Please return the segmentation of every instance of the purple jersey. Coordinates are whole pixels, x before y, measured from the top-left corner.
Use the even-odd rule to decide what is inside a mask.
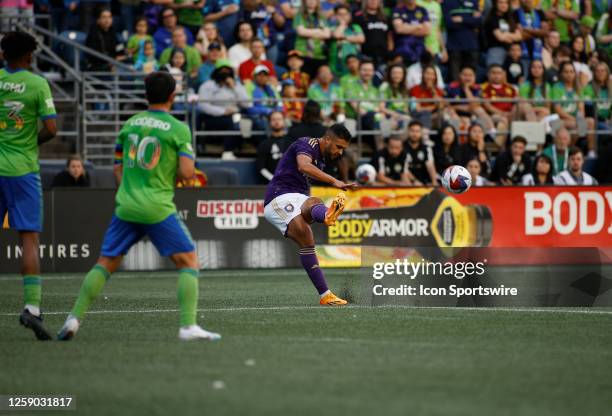
[[[275,171],[274,176],[268,185],[265,197],[264,205],[266,205],[278,196],[289,193],[297,193],[309,195],[310,191],[310,187],[309,178],[298,170],[297,159],[297,155],[304,154],[312,158],[312,163],[318,168],[323,170],[325,166],[318,139],[314,138],[305,137],[297,140],[289,146],[283,155]]]

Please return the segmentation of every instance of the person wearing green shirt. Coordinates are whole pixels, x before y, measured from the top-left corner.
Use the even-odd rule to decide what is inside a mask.
[[[326,40],[330,39],[331,35],[331,31],[328,26],[328,22],[323,15],[320,4],[320,0],[302,0],[302,4],[299,11],[293,20],[293,27],[296,32],[295,49],[302,53],[304,61],[303,69],[311,78],[314,78],[319,67],[327,62]]]
[[[135,33],[131,35],[128,39],[127,46],[127,51],[129,55],[133,57],[138,55],[144,47],[145,42],[150,41],[155,45],[155,43],[152,36],[148,34],[148,20],[144,17],[139,17],[134,25]]]
[[[359,72],[360,60],[357,55],[348,55],[345,60],[345,65],[348,72],[344,75],[340,77],[339,84],[343,91],[346,91],[350,88],[351,84],[359,79]]]
[[[337,5],[334,10],[336,23],[332,31],[332,39],[330,47],[329,62],[332,70],[336,76],[342,76],[348,72],[346,65],[346,57],[360,54],[361,46],[365,41],[365,37],[362,29],[359,25],[351,23],[351,14],[347,5]]]
[[[40,310],[41,296],[41,282],[39,261],[39,234],[42,230],[42,190],[39,172],[38,146],[52,139],[57,133],[55,108],[49,85],[45,79],[30,72],[34,52],[37,47],[37,41],[32,36],[24,32],[8,32],[3,38],[0,44],[7,66],[0,70],[0,223],[4,223],[7,213],[9,227],[19,232],[22,251],[21,269],[24,291],[24,309],[19,318],[21,325],[32,330],[38,340],[50,340],[51,336],[44,326]],[[42,130],[38,130],[39,119],[43,125]]]
[[[612,22],[610,19],[610,15],[612,12],[612,2],[611,6],[608,12],[602,15],[597,24],[595,32],[596,41],[598,46],[599,47],[607,51],[608,55],[612,55]]]
[[[573,22],[578,20],[580,8],[578,0],[541,0],[541,8],[544,12],[546,17],[549,21],[552,21],[555,28],[559,33],[561,42],[566,43],[572,39],[574,35],[572,28]]]
[[[316,78],[307,90],[307,98],[316,102],[320,105],[322,114],[327,121],[336,120],[337,116],[344,113],[344,102],[341,101],[343,97],[343,92],[342,88],[333,82],[333,75],[328,65],[322,65],[319,69]]]
[[[129,249],[147,235],[161,255],[170,257],[179,272],[178,289],[178,299],[180,307],[180,319],[179,340],[218,340],[220,335],[205,330],[196,324],[199,265],[194,243],[189,232],[178,215],[173,199],[177,177],[185,187],[194,181],[194,155],[189,127],[169,114],[175,97],[175,80],[169,73],[160,71],[149,74],[145,79],[145,94],[149,105],[148,110],[135,115],[128,120],[119,133],[116,144],[115,176],[120,185],[116,195],[116,209],[105,235],[100,256],[96,264],[85,277],[77,299],[58,336],[58,340],[67,341],[74,337],[88,308],[100,293],[113,272],[117,270]]]
[[[203,23],[203,18],[202,9],[205,4],[205,0],[175,0],[171,7],[176,10],[179,24],[185,26],[193,35],[195,39]]]
[[[380,111],[392,120],[394,130],[405,126],[410,118],[410,110],[409,105],[410,95],[406,85],[406,70],[404,66],[400,64],[393,64],[387,70],[386,81],[382,83],[379,89],[381,101],[380,106]]]
[[[519,118],[529,121],[539,121],[550,114],[550,104],[544,100],[551,98],[551,85],[546,82],[544,63],[540,60],[534,59],[530,64],[527,80],[519,85],[519,96],[524,99],[518,105]]]
[[[347,117],[358,119],[361,130],[378,130],[380,126],[381,113],[379,113],[380,93],[378,88],[372,82],[375,72],[374,63],[370,58],[365,58],[360,62],[359,79],[353,82],[350,89],[344,92],[345,99],[349,100],[346,107]],[[364,136],[364,140],[368,142],[375,151],[381,143],[372,136]]]
[[[611,112],[611,106],[612,80],[610,77],[610,70],[608,66],[605,62],[600,62],[594,66],[593,79],[583,90],[583,97],[589,100],[597,109],[597,122],[603,124],[599,127],[606,129],[606,122],[610,120]],[[597,100],[597,102],[592,101]]]
[[[176,27],[172,34],[172,45],[164,50],[161,55],[159,61],[159,65],[162,66],[170,62],[170,58],[174,49],[182,49],[186,58],[186,72],[194,79],[197,75],[201,62],[201,57],[199,51],[194,47],[188,45],[186,36],[183,27]]]
[[[448,59],[448,56],[442,36],[443,26],[443,17],[442,8],[440,2],[436,0],[417,0],[417,5],[422,7],[427,10],[431,25],[431,31],[425,38],[425,46],[432,56],[439,56],[442,63],[446,63]]]
[[[571,136],[566,128],[562,127],[555,133],[554,143],[544,149],[542,153],[550,158],[552,162],[553,175],[557,175],[561,172],[567,169],[569,148],[571,141]]]

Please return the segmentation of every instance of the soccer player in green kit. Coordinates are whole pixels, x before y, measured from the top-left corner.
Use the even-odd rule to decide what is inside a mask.
[[[188,180],[194,177],[194,155],[190,130],[187,126],[169,114],[174,100],[176,82],[168,72],[155,72],[148,75],[145,80],[146,97],[149,104],[148,110],[135,115],[126,122],[119,134],[116,145],[115,173],[120,185],[116,197],[116,209],[105,235],[100,256],[96,264],[85,277],[78,297],[72,310],[58,334],[58,340],[69,340],[75,335],[88,308],[101,291],[112,273],[116,271],[129,248],[147,235],[162,256],[169,256],[179,270],[178,299],[180,307],[180,319],[179,340],[219,340],[221,335],[205,330],[196,324],[199,266],[194,244],[188,230],[178,216],[173,200],[176,175],[182,180]]]
[[[41,296],[41,285],[39,251],[39,234],[42,230],[42,190],[39,172],[38,145],[52,139],[57,133],[55,108],[49,85],[45,79],[29,71],[37,45],[36,41],[31,35],[21,32],[9,32],[3,38],[0,45],[7,64],[6,68],[0,70],[0,224],[8,212],[9,226],[19,232],[23,252],[21,272],[23,278],[25,307],[19,318],[20,323],[27,328],[31,328],[38,340],[50,340],[51,336],[44,327],[40,310]],[[42,120],[43,128],[38,131],[38,120]]]

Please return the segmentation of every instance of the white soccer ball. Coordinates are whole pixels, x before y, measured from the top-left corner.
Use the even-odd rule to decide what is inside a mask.
[[[454,165],[449,167],[443,172],[442,179],[442,185],[448,192],[456,194],[460,194],[466,192],[471,186],[471,176],[467,169],[462,166]]]
[[[356,173],[356,178],[357,182],[363,185],[373,184],[376,179],[376,171],[375,167],[370,164],[362,164],[357,168]]]

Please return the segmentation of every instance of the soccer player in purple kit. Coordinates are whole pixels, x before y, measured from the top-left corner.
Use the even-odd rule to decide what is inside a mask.
[[[264,215],[267,220],[282,232],[284,236],[290,238],[298,244],[301,263],[319,294],[321,305],[336,306],[346,305],[347,301],[338,297],[329,290],[315,253],[314,238],[310,225],[314,222],[322,223],[328,226],[333,225],[344,208],[346,201],[345,192],[340,192],[334,199],[328,209],[320,199],[309,196],[310,190],[309,179],[313,179],[343,190],[356,188],[356,183],[345,183],[323,172],[326,160],[338,159],[349,145],[351,138],[349,131],[341,124],[333,124],[321,138],[304,137],[297,140],[286,150],[277,167],[273,177],[266,190]]]

